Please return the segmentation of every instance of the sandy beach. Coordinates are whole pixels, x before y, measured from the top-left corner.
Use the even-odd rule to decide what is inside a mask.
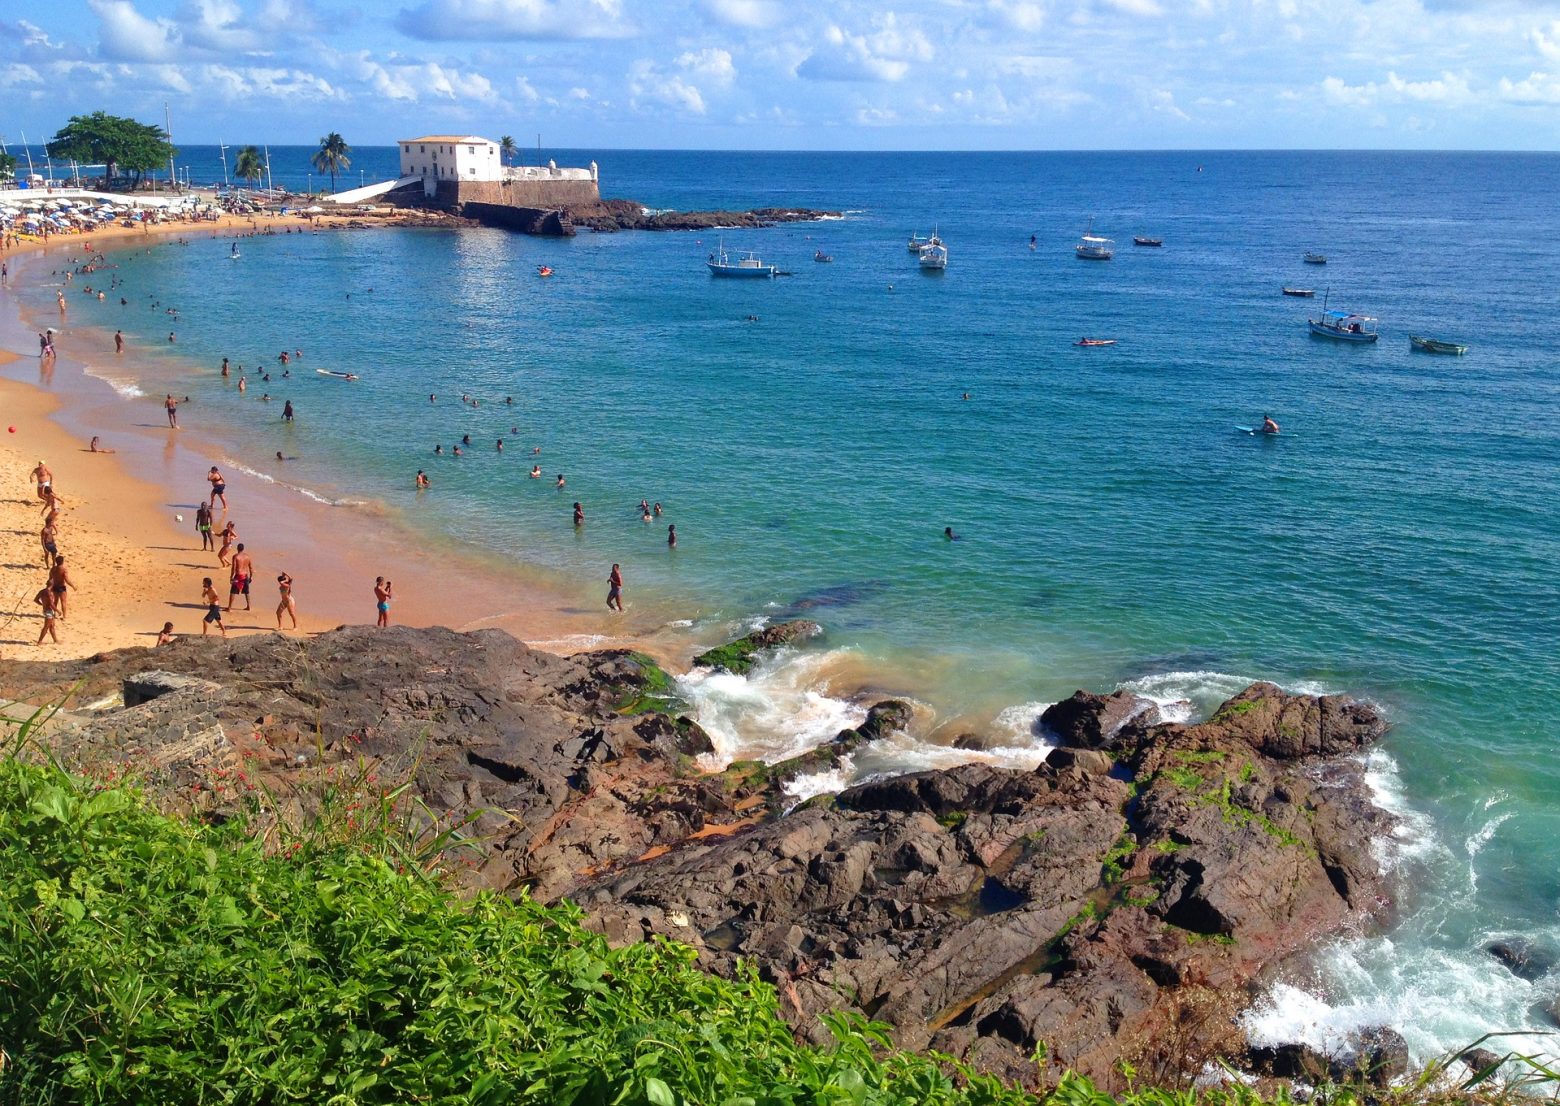
[[[63,506],[58,539],[74,583],[58,643],[44,642],[37,656],[80,656],[129,645],[152,645],[166,620],[183,636],[201,634],[201,581],[209,575],[226,604],[229,574],[212,552],[203,552],[193,521],[210,465],[222,463],[222,443],[202,433],[198,410],[181,411],[181,430],[167,429],[159,398],[125,398],[85,371],[90,358],[112,355],[112,336],[89,328],[24,316],[14,290],[58,257],[137,246],[149,239],[251,233],[258,222],[247,216],[142,229],[115,227],[7,250],[11,285],[0,293],[0,346],[0,408],[7,432],[0,435],[0,657],[34,652],[42,618],[33,598],[46,579],[39,536],[41,509],[29,472],[41,459],[48,464]],[[564,652],[611,643],[646,647],[674,661],[692,646],[658,639],[666,618],[648,608],[610,616],[596,604],[600,598],[567,581],[541,578],[518,563],[491,563],[461,552],[438,551],[375,511],[319,504],[289,489],[227,468],[229,512],[216,511],[216,528],[231,518],[256,565],[248,612],[241,597],[225,620],[229,634],[275,631],[279,571],[293,576],[301,634],[375,619],[374,577],[385,576],[395,583],[394,623],[462,628],[499,627],[543,648]],[[58,324],[58,356],[52,365],[24,354],[33,333]],[[115,453],[93,455],[86,446],[94,434]],[[320,221],[327,228],[353,220],[345,214]]]

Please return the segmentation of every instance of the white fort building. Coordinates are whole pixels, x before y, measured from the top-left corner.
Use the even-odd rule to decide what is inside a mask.
[[[437,191],[441,182],[460,183],[500,183],[530,181],[597,181],[598,171],[595,161],[587,168],[561,168],[551,161],[545,166],[508,166],[503,163],[498,142],[480,136],[468,135],[428,135],[399,140],[401,178],[418,177],[423,180],[425,192],[431,195]]]

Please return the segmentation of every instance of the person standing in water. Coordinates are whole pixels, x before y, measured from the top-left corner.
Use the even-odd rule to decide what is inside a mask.
[[[121,330],[116,330],[114,337],[116,355],[123,352],[124,346],[124,338]]]
[[[583,508],[581,503],[576,501],[573,506],[573,523],[576,528],[583,526],[585,519]]]
[[[613,563],[609,577],[609,593],[607,599],[607,605],[609,609],[614,609],[620,612],[623,610],[621,595],[622,591],[623,581],[619,564]]]
[[[284,402],[283,417],[284,420],[290,423],[294,421],[294,410],[290,399]]]
[[[676,548],[677,544],[677,537],[675,524],[668,525],[668,536],[667,541],[669,548]]]

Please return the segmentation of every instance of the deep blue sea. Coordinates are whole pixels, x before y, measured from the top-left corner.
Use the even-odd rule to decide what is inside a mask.
[[[562,165],[600,162],[604,193],[680,210],[795,205],[843,211],[843,219],[723,235],[795,275],[759,282],[712,280],[703,263],[718,236],[638,233],[541,240],[495,231],[298,234],[246,240],[236,262],[226,240],[199,240],[121,259],[130,308],[87,302],[84,318],[156,345],[177,305],[178,354],[160,357],[147,393],[173,378],[228,428],[233,458],[261,472],[279,447],[302,457],[290,473],[329,497],[371,497],[402,505],[427,532],[595,581],[604,562],[621,561],[634,589],[695,623],[756,618],[805,607],[827,627],[826,646],[747,680],[690,687],[729,751],[781,752],[824,736],[848,709],[809,681],[845,661],[869,685],[914,689],[930,719],[918,747],[878,753],[858,769],[945,761],[949,720],[1004,728],[1010,748],[1038,750],[1031,726],[1040,707],[1079,688],[1121,686],[1206,708],[1250,679],[1372,696],[1396,722],[1371,777],[1408,823],[1382,851],[1405,875],[1398,921],[1386,935],[1341,942],[1263,1016],[1292,1036],[1387,1021],[1424,1053],[1469,1042],[1487,1030],[1546,1025],[1534,1007],[1560,994],[1560,976],[1517,981],[1480,951],[1491,938],[1522,932],[1560,953],[1560,433],[1554,415],[1560,396],[1560,155],[1308,153],[809,154],[546,151]],[[1324,303],[1380,317],[1381,342],[1362,348],[1308,336],[1305,319]],[[214,373],[220,358],[271,369],[280,349],[305,349],[304,373],[238,395]],[[937,230],[951,251],[945,274],[922,275],[904,240]],[[343,188],[394,174],[394,149],[359,150]],[[1078,262],[1071,247],[1090,225],[1119,243],[1110,263]],[[272,148],[277,183],[302,184],[308,149]],[[551,479],[560,470],[592,521],[578,537]],[[1468,342],[1462,358],[1411,352],[1410,333]],[[290,431],[255,406],[262,389],[299,409]],[[215,150],[184,154],[196,181],[221,179]],[[1237,434],[1267,413],[1284,427],[1277,439]],[[429,470],[437,493],[412,500],[410,473]],[[351,389],[309,371],[323,366],[362,374]],[[641,496],[666,505],[661,525],[638,521]],[[468,457],[431,456],[468,433]],[[1316,288],[1315,301],[1280,296],[1284,284]],[[1118,340],[1113,348],[1075,348],[1082,335]],[[536,443],[548,480],[527,479]],[[1132,235],[1161,236],[1163,249],[1133,248]],[[668,553],[663,523],[676,523],[681,545]]]

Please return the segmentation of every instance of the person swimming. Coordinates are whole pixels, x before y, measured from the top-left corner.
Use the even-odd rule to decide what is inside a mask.
[[[959,536],[953,531],[951,527],[945,527],[944,535],[947,540],[954,541],[961,540]]]

